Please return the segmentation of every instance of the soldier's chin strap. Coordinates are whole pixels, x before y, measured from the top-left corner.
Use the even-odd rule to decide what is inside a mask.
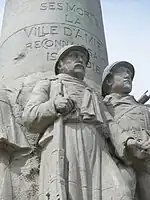
[[[139,98],[138,102],[142,104],[144,104],[150,99],[150,95],[147,95],[148,91],[148,90]]]

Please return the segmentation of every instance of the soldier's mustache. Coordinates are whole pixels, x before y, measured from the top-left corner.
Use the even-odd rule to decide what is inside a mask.
[[[78,63],[83,64],[83,62],[81,61],[77,61],[74,63]]]
[[[81,67],[85,68],[85,65],[81,62],[76,62],[74,65],[75,69],[77,67]]]

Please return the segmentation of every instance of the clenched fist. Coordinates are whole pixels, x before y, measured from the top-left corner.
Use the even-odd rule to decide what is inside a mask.
[[[145,141],[147,142],[143,141],[140,141],[140,142],[136,140],[132,139],[130,139],[127,141],[127,145],[126,143],[128,150],[129,148],[130,153],[135,157],[139,159],[145,159],[149,157],[150,157],[149,148],[150,150],[150,141]]]
[[[74,109],[75,105],[73,100],[69,97],[64,97],[60,95],[57,95],[54,101],[54,104],[57,112],[63,115],[65,115],[72,111]]]

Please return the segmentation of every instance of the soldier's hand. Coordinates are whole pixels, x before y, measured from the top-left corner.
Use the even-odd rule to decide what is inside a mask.
[[[55,107],[57,112],[63,115],[65,115],[72,111],[73,110],[75,105],[73,100],[69,97],[62,97],[61,95],[57,95],[54,102]]]
[[[138,141],[134,139],[128,139],[126,146],[130,149],[135,149],[136,148],[141,149],[141,144],[142,146],[141,142]]]
[[[146,140],[145,142],[145,140],[141,141],[141,146],[142,150],[146,150],[150,149],[150,139]]]
[[[141,150],[139,154],[137,155],[139,155],[138,158],[141,159],[145,159],[145,160],[150,158],[150,150],[149,149],[147,150]]]
[[[133,156],[139,159],[144,159],[148,157],[149,157],[150,154],[147,153],[147,151],[149,148],[149,146],[147,142],[139,141],[138,141],[134,139],[130,139],[126,142],[128,143],[126,144],[129,151],[132,155]]]
[[[141,147],[142,149],[140,153],[140,159],[147,159],[148,158],[149,160],[150,156],[150,139],[146,140],[148,141],[143,140],[142,142],[141,140]]]

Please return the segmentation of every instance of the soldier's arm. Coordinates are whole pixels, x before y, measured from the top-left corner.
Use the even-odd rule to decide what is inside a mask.
[[[123,130],[115,121],[109,121],[108,124],[109,129],[109,133],[110,139],[112,143],[115,148],[116,154],[119,158],[126,162],[129,162],[128,157],[128,153],[127,144],[130,139],[134,140],[134,138],[132,132],[128,132]]]
[[[110,140],[113,145],[115,149],[116,155],[121,159],[126,162],[130,162],[128,161],[127,152],[127,144],[128,140],[133,139],[134,139],[132,132],[128,132],[123,130],[120,126],[114,119],[110,113],[106,105],[104,103],[103,106],[103,117],[104,121],[107,126],[107,135],[110,139]]]
[[[28,130],[29,131],[35,133],[42,133],[47,129],[49,125],[52,125],[57,117],[57,112],[56,112],[54,104],[50,97],[50,80],[41,80],[34,88],[30,96],[29,100],[26,105],[23,114],[23,119],[24,123]]]

